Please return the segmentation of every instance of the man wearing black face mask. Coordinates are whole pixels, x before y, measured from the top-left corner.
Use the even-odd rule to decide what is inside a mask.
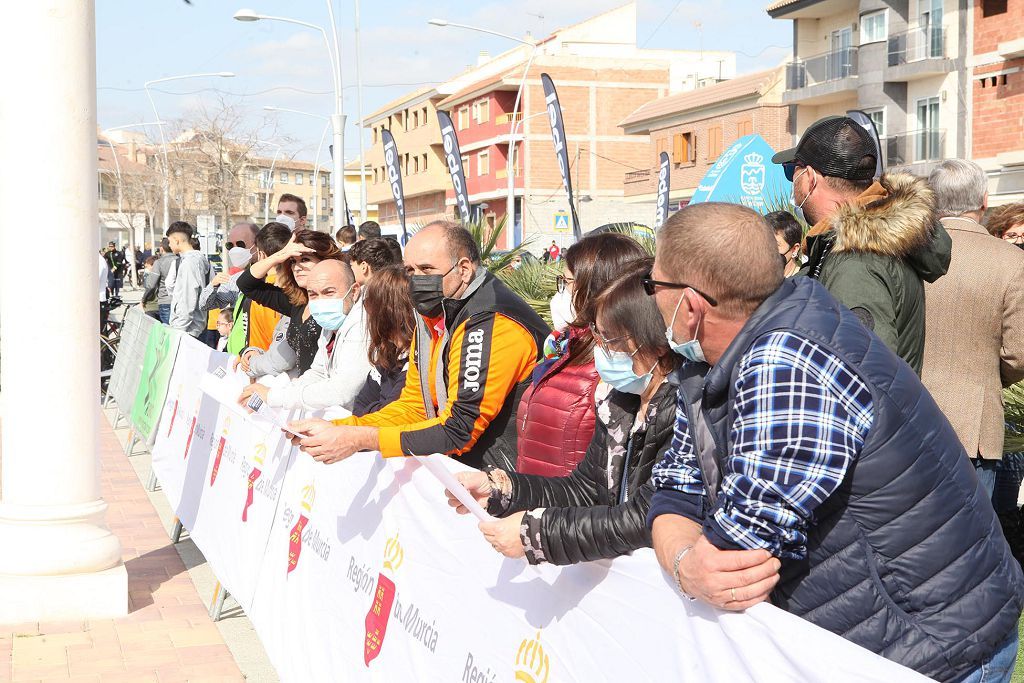
[[[465,463],[478,467],[488,463],[513,468],[516,450],[515,409],[527,385],[549,329],[542,319],[523,301],[481,266],[478,248],[468,232],[454,223],[433,222],[415,234],[406,248],[403,261],[411,277],[410,294],[419,315],[405,387],[399,399],[376,412],[331,423],[319,419],[293,423],[292,428],[309,436],[296,442],[319,461],[333,463],[361,450],[380,451],[384,457],[442,453],[461,456]]]

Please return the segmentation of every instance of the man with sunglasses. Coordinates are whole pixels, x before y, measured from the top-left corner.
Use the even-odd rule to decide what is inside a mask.
[[[848,117],[830,116],[811,124],[795,147],[775,154],[773,162],[782,164],[787,178],[793,182],[792,200],[796,215],[804,217],[810,227],[802,251],[809,256],[804,273],[818,280],[920,375],[925,335],[924,281],[933,282],[946,273],[950,262],[951,240],[935,216],[933,195],[924,180],[905,173],[886,174],[875,181],[877,148],[868,131]]]
[[[666,335],[673,349],[682,356],[674,441],[651,475],[655,489],[648,518],[658,560],[685,596],[728,610],[742,610],[764,600],[936,680],[959,681],[982,670],[1012,669],[1017,647],[1017,623],[1024,600],[1024,579],[1002,536],[996,517],[954,431],[915,373],[817,282],[809,278],[783,278],[773,233],[757,213],[740,205],[707,203],[687,206],[672,216],[658,233],[655,264],[646,284],[667,324]]]
[[[330,423],[322,420],[308,420],[292,423],[292,429],[309,436],[293,440],[317,460],[331,464],[362,450],[379,452],[385,457],[442,453],[459,457],[466,464],[479,468],[488,463],[513,470],[517,453],[515,413],[550,330],[533,309],[482,266],[478,247],[469,232],[455,223],[439,221],[427,225],[412,237],[404,252],[405,267],[410,276],[410,295],[417,312],[417,328],[409,353],[411,359],[404,389],[397,400],[375,412]]]

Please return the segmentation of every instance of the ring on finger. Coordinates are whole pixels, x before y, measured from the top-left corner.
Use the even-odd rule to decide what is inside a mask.
[[[732,602],[736,602],[737,600],[735,588],[730,588],[730,592],[731,600]]]

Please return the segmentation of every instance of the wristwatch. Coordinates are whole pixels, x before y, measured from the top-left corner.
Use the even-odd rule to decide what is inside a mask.
[[[697,600],[696,598],[688,593],[682,588],[679,568],[681,562],[687,553],[693,549],[693,545],[691,544],[685,546],[678,551],[673,561],[673,577],[677,588],[682,595],[691,601]]]

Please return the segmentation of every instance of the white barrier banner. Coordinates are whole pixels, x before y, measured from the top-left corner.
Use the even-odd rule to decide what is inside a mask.
[[[283,681],[459,681],[469,683],[625,680],[650,681],[924,681],[923,677],[768,604],[740,613],[728,613],[680,597],[648,548],[618,559],[564,567],[534,566],[498,555],[482,538],[473,515],[459,516],[447,505],[442,483],[415,458],[383,459],[376,453],[359,453],[333,466],[317,463],[278,436],[246,438],[256,428],[232,417],[234,409],[207,405],[197,396],[199,380],[223,356],[183,342],[168,394],[181,394],[185,416],[199,415],[187,459],[183,457],[182,428],[162,422],[156,445],[163,452],[157,474],[182,482],[178,513],[224,586],[241,602]],[[244,522],[240,505],[248,490],[255,492]],[[467,469],[452,459],[440,459],[451,472]],[[218,458],[221,466],[212,486],[211,476]]]

